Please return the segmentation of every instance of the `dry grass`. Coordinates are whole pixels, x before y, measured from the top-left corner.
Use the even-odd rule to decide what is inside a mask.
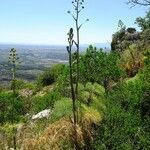
[[[74,149],[73,146],[73,142],[75,138],[73,124],[71,120],[72,119],[69,119],[63,118],[51,124],[46,124],[42,122],[42,126],[40,123],[35,123],[23,125],[19,132],[18,132],[16,136],[17,138],[17,144],[19,149],[24,150],[65,150],[63,149],[69,150]],[[77,125],[76,127],[77,133],[77,143],[81,148],[81,149],[91,142],[92,142],[92,131],[91,124],[94,123],[101,121],[101,120],[100,116],[96,112],[91,116],[89,111],[86,110],[86,112],[81,126]],[[0,146],[7,146],[12,147],[12,143],[6,143],[0,142]],[[4,141],[12,141],[11,136],[10,137],[6,136]],[[100,121],[99,119],[97,120],[96,118],[100,118]],[[92,119],[90,118],[94,118],[95,119]]]
[[[73,149],[71,144],[74,136],[72,133],[73,133],[73,125],[69,119],[60,119],[60,120],[48,126],[42,134],[35,135],[35,137],[32,136],[32,137],[25,135],[24,136],[22,145],[22,149],[27,150],[56,150],[69,149]],[[82,145],[84,143],[83,140],[83,138],[81,130],[78,126],[77,129],[78,142]]]

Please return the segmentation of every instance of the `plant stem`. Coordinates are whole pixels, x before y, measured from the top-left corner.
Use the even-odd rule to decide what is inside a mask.
[[[72,47],[73,46],[69,45],[69,52],[70,50],[69,57],[69,61],[70,75],[70,79],[71,93],[73,105],[73,112],[74,124],[76,127],[76,121],[77,123],[76,118],[76,107],[75,100],[76,100],[74,88],[73,83],[73,78],[72,73],[73,75],[72,66],[72,58],[71,51]]]

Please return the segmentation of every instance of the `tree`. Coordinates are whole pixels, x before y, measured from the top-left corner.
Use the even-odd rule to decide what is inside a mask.
[[[123,39],[124,41],[126,31],[126,27],[122,21],[120,19],[118,22],[118,31],[114,34],[112,36],[111,49],[112,51],[116,51],[116,50],[121,52],[122,50],[123,52],[123,48],[121,44],[119,43],[122,43]]]
[[[146,6],[150,6],[150,0],[129,0],[128,3],[129,4],[133,5],[131,6],[139,5]]]
[[[146,14],[146,16],[142,18],[143,17],[139,17],[137,18],[135,23],[140,27],[142,31],[147,30],[145,29],[150,29],[150,9]]]

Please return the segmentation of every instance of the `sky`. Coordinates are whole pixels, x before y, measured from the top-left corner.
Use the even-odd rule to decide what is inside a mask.
[[[75,22],[74,22],[72,17],[67,13],[68,10],[73,11],[73,6],[72,8],[71,0],[0,0],[0,43],[27,44],[50,45],[67,45],[67,34],[70,27],[74,27]],[[80,33],[81,38],[80,39],[81,43],[83,44],[106,43],[111,41],[112,34],[116,32],[119,19],[121,19],[127,27],[138,27],[134,23],[136,18],[140,16],[145,16],[145,12],[147,11],[147,7],[137,6],[131,9],[129,5],[126,4],[127,0],[85,0],[84,4],[85,8],[80,15],[80,23],[84,22],[84,20],[89,19],[90,21],[88,22],[81,28]]]

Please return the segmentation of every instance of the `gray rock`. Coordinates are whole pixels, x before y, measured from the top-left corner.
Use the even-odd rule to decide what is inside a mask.
[[[32,116],[32,120],[42,119],[43,118],[48,118],[50,115],[52,113],[50,109],[46,109],[40,112],[35,115]]]

